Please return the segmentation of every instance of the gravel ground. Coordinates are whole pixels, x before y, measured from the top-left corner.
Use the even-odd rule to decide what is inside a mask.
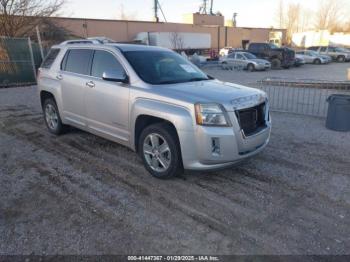
[[[262,153],[238,166],[215,172],[187,173],[181,177],[165,181],[153,178],[144,169],[140,160],[135,153],[124,147],[87,133],[73,129],[65,135],[58,137],[49,134],[44,126],[35,87],[0,89],[0,254],[200,254],[350,254],[350,134],[331,131],[324,128],[324,119],[281,113],[272,113],[273,129],[270,144]]]

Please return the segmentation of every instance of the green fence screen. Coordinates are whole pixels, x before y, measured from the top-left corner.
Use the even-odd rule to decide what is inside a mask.
[[[29,43],[27,38],[8,38],[0,37],[0,87],[5,87],[23,85],[35,84],[36,82],[31,56],[31,52],[29,47]],[[31,42],[35,66],[36,69],[39,68],[42,59],[41,58],[39,46],[38,44]]]

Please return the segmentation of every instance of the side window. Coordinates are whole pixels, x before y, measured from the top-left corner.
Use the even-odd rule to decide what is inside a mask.
[[[49,52],[47,56],[45,58],[41,65],[42,68],[46,68],[49,69],[51,67],[57,56],[60,51],[60,49],[58,48],[52,48]]]
[[[70,49],[66,54],[61,66],[62,70],[66,71],[85,75],[89,75],[89,66],[91,58],[93,51],[88,49]]]
[[[253,52],[256,52],[257,50],[256,45],[254,44],[250,44],[248,49]]]
[[[328,47],[328,51],[331,52],[335,52],[336,51],[334,47]]]
[[[232,53],[228,55],[228,58],[233,59],[235,58],[235,54],[233,53]]]
[[[124,70],[122,66],[112,54],[106,51],[96,50],[94,54],[91,73],[92,76],[102,78],[103,72],[110,70],[118,71],[120,72],[124,72]]]
[[[244,60],[244,56],[241,54],[237,54],[236,57],[236,59]]]
[[[327,47],[321,47],[320,51],[322,52],[326,52],[327,51]]]

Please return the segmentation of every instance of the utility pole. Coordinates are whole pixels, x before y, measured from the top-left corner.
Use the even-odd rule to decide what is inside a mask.
[[[154,16],[155,22],[159,22],[158,11],[158,0],[154,0]]]

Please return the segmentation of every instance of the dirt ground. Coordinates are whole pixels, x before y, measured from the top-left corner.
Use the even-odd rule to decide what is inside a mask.
[[[168,180],[159,180],[152,177],[145,171],[140,160],[135,153],[124,147],[87,133],[74,129],[59,138],[49,134],[45,127],[34,87],[0,90],[0,254],[204,254],[350,254],[350,134],[331,131],[324,128],[324,119],[281,113],[272,113],[273,129],[270,144],[261,154],[238,166],[215,172],[187,173],[181,177]]]

